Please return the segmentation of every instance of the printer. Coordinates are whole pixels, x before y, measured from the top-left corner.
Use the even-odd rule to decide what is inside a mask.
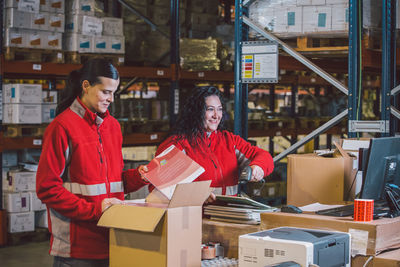
[[[239,267],[292,266],[296,266],[307,267],[311,266],[330,267],[337,267],[341,266],[346,267],[350,267],[350,234],[341,232],[331,232],[319,230],[306,229],[287,227],[281,227],[268,230],[247,234],[239,236]]]

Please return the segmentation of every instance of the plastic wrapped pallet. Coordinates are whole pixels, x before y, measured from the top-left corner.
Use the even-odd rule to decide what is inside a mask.
[[[220,70],[220,61],[217,57],[217,40],[209,38],[207,39],[189,39],[183,38],[180,42],[180,46],[181,64],[183,69],[191,70],[195,71],[206,70]]]
[[[249,17],[260,25],[266,30],[271,32],[281,37],[297,37],[299,32],[308,35],[317,33],[322,34],[326,33],[330,34],[334,33],[347,34],[349,25],[349,2],[345,0],[259,0],[254,2],[250,5],[249,12]],[[377,1],[368,0],[362,1],[363,7],[363,24],[364,28],[380,28],[382,24],[382,1]],[[251,30],[250,35],[258,34]]]

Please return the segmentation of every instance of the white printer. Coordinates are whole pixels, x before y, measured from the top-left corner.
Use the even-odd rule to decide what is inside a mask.
[[[319,230],[306,229],[286,227],[272,229],[239,236],[239,267],[294,266],[308,267],[316,265],[322,267],[350,267],[350,234],[339,232],[331,232]]]

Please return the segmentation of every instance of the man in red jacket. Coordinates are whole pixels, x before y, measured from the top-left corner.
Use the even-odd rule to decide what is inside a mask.
[[[97,227],[97,222],[105,208],[124,199],[124,192],[129,192],[137,190],[146,184],[141,178],[137,170],[130,170],[123,172],[122,143],[122,135],[118,121],[110,115],[107,109],[113,99],[113,95],[119,85],[119,76],[117,70],[105,60],[96,59],[88,61],[80,70],[71,72],[62,100],[57,108],[57,116],[52,123],[48,126],[44,135],[42,151],[37,173],[37,194],[41,201],[46,204],[48,211],[49,230],[51,234],[50,254],[55,256],[54,266],[108,266],[109,248],[109,237],[108,228]]]
[[[158,148],[157,155],[172,144],[183,151],[192,159],[202,166],[206,171],[196,179],[196,181],[211,180],[211,186],[214,192],[206,202],[215,200],[215,194],[230,195],[236,195],[238,192],[238,182],[239,170],[244,166],[249,165],[252,169],[252,181],[259,181],[272,172],[274,167],[272,157],[268,152],[250,144],[239,136],[225,130],[222,131],[224,118],[223,99],[219,90],[214,87],[199,87],[186,102],[177,122],[170,135]]]

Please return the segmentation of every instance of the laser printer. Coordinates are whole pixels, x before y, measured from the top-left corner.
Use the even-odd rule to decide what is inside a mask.
[[[272,229],[243,235],[239,236],[239,267],[294,266],[309,267],[313,266],[328,267],[350,267],[350,234],[348,233],[288,227],[281,227]]]

